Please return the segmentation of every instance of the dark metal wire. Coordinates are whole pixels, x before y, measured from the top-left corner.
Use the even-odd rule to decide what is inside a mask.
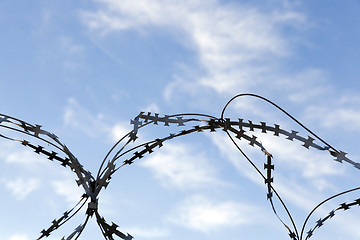
[[[68,149],[65,144],[61,143],[57,136],[45,130],[39,125],[32,125],[14,117],[0,114],[0,129],[6,129],[11,132],[16,132],[29,137],[35,138],[47,144],[46,148],[40,145],[36,146],[26,140],[14,138],[0,132],[0,137],[8,140],[20,142],[24,146],[33,149],[35,153],[45,156],[50,160],[57,160],[65,167],[69,167],[77,176],[77,184],[83,187],[85,192],[78,203],[70,210],[64,213],[58,220],[54,220],[52,224],[47,230],[43,230],[39,238],[48,237],[50,233],[58,229],[74,216],[88,203],[87,216],[83,224],[78,226],[65,240],[78,239],[87,225],[89,218],[95,215],[98,225],[105,239],[112,240],[116,237],[126,240],[134,238],[129,234],[125,234],[119,231],[116,224],[109,225],[106,221],[98,212],[98,198],[100,191],[108,185],[113,174],[126,165],[131,165],[134,161],[143,157],[146,153],[150,154],[157,148],[162,147],[164,142],[179,137],[199,132],[207,131],[214,132],[218,129],[225,131],[227,135],[238,150],[266,183],[268,191],[267,196],[274,214],[288,231],[291,239],[296,240],[307,240],[313,235],[314,231],[322,226],[324,222],[333,217],[338,210],[346,210],[355,205],[360,205],[360,198],[351,203],[343,203],[336,209],[330,212],[328,216],[319,220],[315,226],[304,237],[304,230],[310,218],[315,211],[326,202],[348,193],[360,190],[360,187],[355,188],[339,193],[327,198],[312,209],[302,225],[300,236],[293,217],[290,211],[272,183],[273,181],[272,170],[274,166],[271,161],[273,157],[257,139],[254,135],[250,136],[243,128],[247,128],[251,131],[257,129],[264,133],[273,132],[275,136],[284,135],[290,140],[295,139],[303,143],[304,148],[314,148],[318,150],[328,150],[332,156],[336,157],[336,161],[340,162],[345,161],[360,169],[360,164],[347,158],[345,153],[334,148],[282,108],[268,99],[259,95],[248,93],[236,95],[226,103],[219,118],[206,114],[188,113],[160,116],[156,114],[142,112],[132,120],[133,130],[129,132],[113,145],[102,161],[95,179]],[[272,127],[263,122],[256,124],[250,121],[246,123],[242,121],[232,121],[224,116],[229,105],[240,97],[254,97],[262,100],[274,106],[313,136],[306,138],[298,135],[296,131],[289,132],[276,125]],[[140,130],[150,125],[158,125],[160,122],[169,127],[172,123],[184,128],[181,131],[153,140],[138,144],[134,144],[137,140],[137,135]],[[241,148],[235,140],[232,134],[240,140],[248,141],[251,146],[258,147],[267,157],[267,161],[264,165],[264,169],[267,169],[266,176]],[[279,201],[291,223],[291,229],[278,214],[273,201],[273,192]],[[65,154],[66,158],[58,156],[56,152],[47,150],[47,147],[52,147]],[[324,147],[312,142],[316,139],[323,143]],[[185,126],[189,123],[199,123],[199,125]],[[124,160],[119,166],[115,166],[120,159]],[[239,130],[233,127],[238,126]]]

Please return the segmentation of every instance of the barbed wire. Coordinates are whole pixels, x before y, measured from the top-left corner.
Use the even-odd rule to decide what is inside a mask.
[[[293,142],[298,142],[306,149],[314,149],[322,151],[328,151],[334,160],[341,163],[345,162],[360,170],[360,163],[353,161],[347,157],[345,152],[338,150],[319,137],[283,109],[271,101],[261,96],[253,94],[239,94],[231,99],[224,107],[219,118],[210,115],[194,113],[188,113],[162,116],[157,113],[141,113],[129,122],[134,128],[120,139],[108,152],[101,164],[96,177],[83,167],[78,160],[60,140],[56,135],[44,129],[38,124],[32,125],[22,120],[0,113],[0,131],[0,137],[8,140],[17,142],[52,161],[56,161],[64,167],[68,168],[75,173],[77,186],[82,187],[84,192],[79,201],[74,207],[64,213],[57,219],[53,220],[48,228],[41,231],[37,240],[49,237],[51,233],[58,229],[73,217],[87,204],[86,217],[85,221],[66,237],[65,236],[60,240],[75,240],[79,238],[91,217],[95,216],[98,225],[105,239],[110,240],[117,238],[128,240],[134,239],[132,235],[120,231],[117,224],[113,223],[109,224],[99,213],[98,209],[99,193],[110,184],[112,175],[125,165],[129,165],[162,147],[164,143],[175,138],[199,132],[215,132],[220,129],[225,132],[239,151],[263,179],[267,189],[266,196],[275,215],[287,230],[291,239],[296,240],[306,240],[312,237],[314,232],[335,216],[339,210],[347,211],[354,206],[360,206],[360,198],[348,203],[343,203],[337,208],[330,211],[328,215],[318,220],[315,225],[304,234],[305,228],[310,217],[323,204],[337,197],[359,190],[360,187],[350,189],[327,198],[312,209],[302,225],[300,234],[290,211],[273,185],[274,179],[273,172],[275,165],[272,160],[273,156],[263,145],[252,132],[259,132],[265,134],[271,133],[275,137],[283,136]],[[278,109],[294,121],[308,133],[306,137],[299,135],[298,131],[293,130],[289,131],[282,128],[277,124],[269,125],[265,122],[254,123],[253,121],[245,121],[240,118],[236,120],[224,117],[225,112],[230,104],[240,97],[254,97],[265,101]],[[161,138],[135,145],[140,130],[147,126],[160,124],[167,126],[177,126],[185,129]],[[235,139],[248,142],[250,146],[257,148],[265,154],[266,158],[264,165],[265,174],[261,171],[239,146]],[[289,219],[285,220],[278,215],[274,202],[274,198],[278,198]],[[25,138],[36,138],[48,146],[35,145],[28,139],[22,139],[6,134],[18,133]],[[46,150],[49,146],[53,147],[56,151]]]

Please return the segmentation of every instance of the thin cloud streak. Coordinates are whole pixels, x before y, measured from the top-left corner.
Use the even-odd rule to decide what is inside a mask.
[[[87,108],[82,105],[74,98],[70,98],[66,107],[65,108],[63,116],[63,120],[66,127],[70,127],[74,129],[78,130],[83,133],[92,138],[95,138],[99,136],[105,136],[107,140],[113,142],[118,140],[121,138],[131,130],[130,119],[128,123],[121,121],[116,122],[118,123],[110,124],[105,122],[105,116],[100,113],[96,114],[90,112]]]
[[[18,143],[12,142],[9,144],[4,143],[5,148],[2,148],[9,154],[4,154],[5,162],[9,164],[15,164],[21,166],[22,168],[26,168],[30,170],[34,170],[38,169],[39,166],[47,164],[46,163],[46,159],[40,156],[40,157],[36,155],[31,151],[29,149],[25,149],[21,147],[15,145]],[[3,154],[1,153],[0,153],[1,156]]]
[[[181,43],[194,51],[198,59],[196,68],[203,71],[197,70],[195,76],[178,75],[164,88],[164,96],[167,101],[171,101],[173,97],[181,93],[189,94],[197,97],[201,96],[201,89],[205,87],[223,95],[231,95],[255,89],[259,92],[264,92],[259,86],[266,86],[268,97],[272,96],[272,92],[281,92],[281,96],[293,103],[301,104],[309,107],[304,109],[302,115],[316,123],[329,128],[335,125],[334,118],[342,123],[349,124],[355,129],[360,111],[354,108],[348,109],[348,105],[338,105],[336,100],[332,97],[334,93],[341,98],[345,97],[344,93],[335,91],[334,86],[329,85],[328,76],[326,70],[309,67],[292,72],[285,72],[278,63],[285,59],[291,58],[299,42],[289,38],[285,31],[291,29],[298,33],[298,38],[302,37],[301,33],[313,26],[306,14],[298,10],[288,2],[275,3],[273,8],[265,11],[259,7],[237,4],[222,4],[218,1],[210,1],[205,5],[200,1],[167,2],[163,1],[123,1],[121,4],[112,0],[97,0],[101,9],[96,12],[82,12],[81,16],[85,24],[96,33],[101,33],[102,37],[108,37],[112,32],[135,30],[139,32],[147,32],[148,28],[155,26],[166,31],[170,34],[182,34]]]
[[[76,99],[70,98],[66,107],[64,113],[63,118],[65,126],[69,126],[81,131],[90,137],[95,137],[109,131],[108,126],[104,124],[103,120],[101,115],[95,116],[88,111],[87,109],[80,105]]]
[[[139,164],[141,166],[150,169],[158,180],[166,187],[176,187],[182,190],[191,189],[205,188],[216,185],[220,186],[226,184],[215,175],[217,175],[215,169],[208,161],[206,155],[202,153],[197,153],[189,144],[176,144],[168,143],[162,152],[158,152],[149,157]]]
[[[9,190],[16,200],[21,201],[25,199],[30,194],[40,188],[41,184],[39,179],[35,178],[25,179],[21,177],[19,177],[13,180],[3,179],[2,178],[2,182],[5,183],[5,187]]]
[[[296,215],[305,217],[315,206],[328,197],[343,191],[336,183],[346,177],[345,172],[347,166],[337,162],[326,152],[320,152],[316,153],[316,149],[309,150],[302,147],[300,143],[290,141],[286,139],[279,140],[274,142],[269,139],[279,137],[257,134],[266,148],[274,156],[273,161],[275,168],[272,175],[274,179],[273,186],[277,191],[284,202],[285,201],[293,210],[295,206],[303,212],[301,215],[296,209]],[[248,162],[241,155],[236,149],[231,147],[231,143],[225,136],[222,140],[219,135],[215,137],[209,135],[214,143],[219,149],[225,158],[229,160],[239,172],[250,180],[264,189],[264,194],[266,194],[266,187],[261,178]],[[255,154],[260,150],[246,144],[240,144],[240,146],[254,162],[262,172],[265,158],[260,158],[264,160],[259,161],[259,154]],[[320,209],[316,211],[316,215],[325,216],[332,209]],[[282,212],[281,215],[284,220],[288,218],[279,205],[277,209],[278,213]],[[354,228],[348,226],[345,220],[337,221],[338,224],[345,224],[343,227],[354,230]],[[298,217],[294,220],[299,224],[306,220]],[[335,204],[339,201],[335,199]],[[273,201],[278,203],[278,200]],[[311,226],[312,222],[308,224]]]
[[[189,197],[180,203],[178,205],[171,214],[168,219],[171,223],[195,230],[205,233],[213,232],[224,228],[237,226],[257,222],[261,219],[261,215],[259,209],[255,206],[233,201],[224,201],[218,202],[206,197],[202,195],[196,195]]]
[[[8,239],[11,240],[28,240],[29,239],[26,235],[22,234],[17,234],[12,236]]]
[[[69,174],[70,175],[64,177],[68,177],[61,180],[53,180],[51,181],[51,185],[52,185],[56,194],[64,198],[67,203],[68,201],[69,206],[73,206],[74,205],[80,200],[83,193],[82,189],[75,184],[77,183],[73,180],[73,176]]]
[[[105,1],[97,1],[102,9],[95,12],[82,12],[83,21],[91,29],[105,36],[117,31],[136,30],[140,32],[147,32],[147,27],[154,26],[158,27],[176,35],[182,34],[182,44],[194,50],[198,57],[198,64],[204,71],[201,77],[194,82],[213,89],[219,93],[232,93],[237,92],[241,89],[246,89],[257,82],[258,75],[266,76],[274,59],[289,55],[291,51],[290,42],[285,36],[282,29],[286,27],[306,26],[306,17],[302,14],[280,5],[277,6],[276,10],[269,13],[253,7],[237,5],[224,5],[217,1],[208,1],[206,5],[199,1],[177,1],[173,2],[161,1],[124,1],[120,2],[109,0]],[[188,85],[190,90],[194,81],[189,81]],[[259,68],[259,62],[267,63]]]
[[[98,162],[108,150],[107,145],[117,140],[134,127],[128,121],[134,117],[113,110],[126,103],[126,109],[139,109],[139,104],[149,110],[165,114],[181,111],[201,112],[217,116],[228,99],[236,94],[246,92],[256,93],[275,101],[338,148],[348,152],[348,157],[358,162],[353,156],[357,152],[356,142],[360,116],[358,95],[356,77],[356,39],[360,36],[356,30],[354,3],[323,6],[312,1],[271,0],[267,1],[171,0],[94,0],[90,2],[71,1],[54,4],[33,4],[20,8],[10,1],[3,3],[2,27],[4,31],[2,60],[6,67],[1,73],[5,82],[2,92],[4,111],[18,116],[33,115],[57,124],[55,131],[86,167],[98,169]],[[286,239],[288,234],[273,214],[266,198],[267,190],[263,180],[224,135],[223,130],[212,134],[213,145],[209,139],[186,137],[168,141],[164,146],[131,165],[118,171],[111,180],[111,184],[100,200],[104,207],[99,209],[109,224],[113,221],[122,227],[129,226],[128,232],[135,237],[173,239],[195,238],[206,239],[229,238],[262,239],[267,238]],[[19,231],[15,222],[23,220],[9,208],[4,207],[3,239],[19,240],[34,239],[37,231],[49,226],[52,220],[81,196],[71,188],[79,189],[70,170],[15,143],[18,148],[10,149],[5,143],[0,150],[0,156],[3,161],[3,191],[9,193],[3,204],[18,205],[17,212],[21,215],[29,210],[31,220]],[[302,220],[303,214],[325,197],[346,187],[349,182],[356,184],[358,170],[346,163],[335,162],[329,153],[305,149],[298,143],[262,134],[261,130],[254,133],[274,158],[274,185],[298,220]],[[265,121],[269,124],[277,123],[287,130],[294,129],[273,109],[252,99],[233,103],[225,117]],[[359,235],[355,219],[359,207],[353,206],[351,211],[339,211],[339,215],[351,217],[335,218],[319,230],[319,238],[356,239]],[[5,184],[19,179],[25,182],[30,179],[40,179],[41,186],[18,203]],[[168,131],[161,125],[142,129],[133,145],[162,136]],[[264,164],[266,157],[262,152],[241,141],[241,145],[265,175]],[[328,214],[328,209],[337,208],[338,201],[324,205],[314,216],[310,225]],[[83,236],[87,239],[102,237],[93,218]],[[71,234],[76,223],[71,221],[48,238]],[[32,206],[43,201],[48,210],[34,215]],[[358,192],[344,196],[345,201],[357,199]],[[63,125],[59,124],[60,108],[64,109]],[[254,217],[253,222],[246,222],[243,216]],[[14,225],[5,223],[11,218],[15,221]],[[37,141],[49,151],[51,147]],[[141,166],[149,160],[149,166]],[[44,221],[44,226],[35,226]],[[340,234],[333,234],[339,228]],[[70,175],[61,175],[62,171]]]

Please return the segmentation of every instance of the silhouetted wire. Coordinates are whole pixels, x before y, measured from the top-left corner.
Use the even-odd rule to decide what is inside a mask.
[[[223,119],[224,113],[230,103],[234,101],[237,98],[247,96],[258,98],[263,100],[269,103],[281,111],[294,121],[304,129],[314,136],[323,143],[330,148],[339,153],[339,151],[333,147],[313,132],[299,121],[294,117],[282,108],[270,100],[266,98],[259,95],[249,93],[245,93],[243,94],[239,94],[230,99],[223,109],[221,115],[221,119]]]
[[[263,100],[272,105],[278,109],[285,114],[299,125],[304,129],[315,137],[327,146],[334,151],[339,154],[340,152],[325,141],[308,128],[294,117],[285,110],[276,104],[272,101],[262,96],[254,94],[248,93],[239,94],[230,99],[224,107],[221,113],[221,119],[224,120],[224,115],[225,111],[232,102],[236,99],[240,97],[254,97]],[[303,224],[300,236],[300,240],[302,239],[304,230],[309,219],[314,212],[322,205],[330,200],[354,191],[360,190],[360,187],[357,187],[332,196],[326,199],[313,208],[307,217]],[[226,129],[228,135],[239,150],[244,156],[264,179],[266,179],[265,177],[255,165],[246,155],[236,143]],[[280,197],[276,192],[274,188],[270,185],[273,190],[282,204],[289,216],[296,232],[297,237],[299,238],[298,232],[295,223],[292,218],[290,213]],[[279,218],[282,223],[283,221]],[[274,205],[273,207],[275,212]],[[275,213],[277,216],[276,212]]]
[[[299,239],[302,239],[303,233],[307,223],[312,214],[321,206],[332,199],[336,198],[342,195],[349,194],[347,193],[353,192],[359,190],[360,190],[360,187],[356,187],[356,188],[351,189],[334,195],[324,200],[312,209],[310,213],[308,215],[305,221],[304,222],[301,232],[301,238]]]
[[[63,223],[59,224],[59,227],[66,223],[68,221],[80,211],[87,201],[89,197],[82,197],[82,198],[69,212],[69,213],[79,205],[81,201],[82,202],[85,198],[85,200],[81,205],[71,216],[66,219]]]
[[[112,147],[106,155],[103,160],[98,171],[98,172],[95,183],[99,183],[98,182],[103,174],[105,174],[106,170],[106,168],[102,169],[106,161],[110,155],[113,150],[127,137],[134,131],[130,131],[113,145]],[[149,142],[138,145],[132,148],[121,154],[120,154],[125,148],[127,146],[133,141],[136,139],[132,140],[131,137],[116,153],[114,157],[110,161],[114,164],[118,158],[119,159],[122,156],[142,146],[144,146],[148,143],[155,142],[153,141]],[[205,114],[191,113],[181,113],[183,114],[178,114],[168,115],[168,118],[174,117],[185,116],[196,116],[207,117],[211,119],[216,119],[214,118],[216,117]],[[155,121],[149,121],[144,124],[143,124],[138,128],[140,129],[154,122]],[[111,173],[111,175],[116,172],[119,168],[127,164],[124,164]],[[186,119],[189,121],[200,121],[197,119]],[[137,118],[139,117],[138,115]]]
[[[294,117],[276,104],[268,99],[259,95],[248,93],[235,95],[231,100],[229,100],[222,110],[220,119],[206,114],[192,113],[188,113],[169,115],[161,118],[158,114],[151,116],[151,112],[144,116],[142,112],[131,121],[135,128],[117,141],[108,152],[101,163],[96,178],[93,178],[90,172],[85,170],[76,158],[69,150],[66,145],[60,142],[57,136],[45,130],[41,129],[41,125],[34,126],[23,121],[6,115],[0,114],[0,127],[34,137],[51,145],[67,155],[71,159],[57,157],[55,152],[50,153],[41,146],[36,147],[25,140],[18,140],[0,134],[0,137],[19,142],[35,150],[36,153],[46,155],[50,160],[55,159],[61,162],[63,166],[69,166],[76,174],[78,178],[77,183],[84,188],[85,193],[77,204],[70,210],[57,220],[54,220],[52,225],[46,230],[42,230],[42,235],[38,239],[49,236],[51,232],[57,229],[67,222],[82,209],[85,204],[91,198],[86,214],[87,216],[84,223],[78,226],[72,234],[66,239],[71,239],[75,236],[75,240],[79,238],[88,222],[89,218],[95,214],[98,224],[105,239],[113,240],[113,234],[123,239],[133,239],[131,235],[126,235],[116,229],[116,223],[110,226],[98,212],[98,201],[97,197],[103,187],[105,187],[109,184],[112,174],[122,167],[128,164],[130,165],[134,160],[142,158],[145,153],[151,153],[157,146],[161,147],[163,142],[178,137],[205,130],[215,131],[216,128],[222,128],[239,151],[265,181],[268,187],[268,198],[274,213],[282,224],[288,229],[290,237],[295,240],[302,240],[305,227],[310,217],[320,206],[329,201],[342,195],[355,191],[360,190],[360,186],[334,195],[324,200],[312,209],[303,224],[300,237],[294,220],[286,205],[276,190],[272,185],[271,170],[271,161],[272,155],[256,140],[256,136],[250,137],[244,134],[244,131],[239,131],[230,126],[237,124],[228,119],[224,119],[225,112],[229,105],[238,98],[247,96],[258,98],[268,103],[277,108],[313,136],[322,142],[327,147],[322,147],[316,144],[312,144],[313,139],[309,135],[307,139],[300,137],[295,138],[305,143],[303,146],[307,148],[311,146],[320,150],[328,150],[332,156],[337,157],[336,161],[342,162],[344,160],[352,164],[360,170],[360,164],[352,161],[345,157],[345,152],[340,152],[318,136]],[[165,137],[137,145],[125,150],[128,146],[138,138],[136,135],[140,129],[152,124],[157,124],[162,121],[166,127],[171,123],[180,126],[185,126],[184,123],[192,121],[204,122],[208,125],[199,125],[184,129],[178,133]],[[236,134],[239,139],[244,138],[250,142],[253,147],[255,143],[268,157],[268,173],[267,177],[261,172],[255,164],[239,146],[231,135],[229,131]],[[261,122],[261,125],[253,125],[250,120],[248,125],[239,125],[240,130],[242,130],[241,126],[250,127],[251,131],[254,127],[259,128],[266,133],[266,130],[273,131],[278,136],[279,130],[291,140],[296,136],[296,130],[291,133],[280,129],[276,123],[274,128],[266,126],[266,123]],[[278,214],[273,202],[272,193],[274,193],[284,209],[293,227],[294,233],[286,224]],[[125,155],[132,152],[141,147],[145,147],[142,151],[134,152],[134,156],[123,162],[123,164],[116,168],[116,161]],[[348,204],[344,203],[332,212],[342,209],[346,210],[352,206],[360,203],[360,199],[358,199]],[[329,215],[312,228],[308,233],[307,239],[311,237],[313,231],[321,226],[325,221],[334,215]],[[114,153],[114,150],[127,138],[126,142]],[[45,135],[51,139],[50,141],[39,135]],[[12,124],[18,126],[21,130],[9,125]],[[191,116],[194,118],[182,119],[187,116]],[[205,119],[198,119],[193,117],[207,118]],[[108,159],[108,166],[104,165]],[[1,122],[10,123],[5,125]],[[144,125],[140,118],[144,120]],[[334,152],[330,151],[331,148]],[[109,157],[113,154],[112,158]]]
[[[90,215],[87,215],[85,222],[80,226],[82,226],[80,232],[79,230],[78,234],[75,239],[76,240],[78,239],[84,230],[86,225],[87,225],[88,221],[90,217]]]
[[[266,178],[263,174],[253,162],[247,155],[238,145],[232,137],[228,132],[229,131],[225,130],[228,136],[236,147],[245,158],[253,167],[264,180],[266,180]],[[270,185],[275,194],[281,203],[287,214],[293,226],[295,232],[298,238],[299,238],[299,235],[297,230],[296,225],[291,214],[286,205],[280,196],[277,192],[272,185]],[[290,231],[289,227],[285,223],[279,216],[277,213],[272,201],[271,202],[272,208],[274,212],[277,217],[286,228]]]
[[[52,142],[46,139],[42,138],[38,136],[35,136],[29,133],[30,132],[22,131],[22,130],[11,127],[10,126],[0,125],[0,127],[6,128],[11,130],[25,134],[30,136],[41,140],[58,149],[64,153],[66,154],[66,153],[63,149],[56,145]],[[13,139],[12,140],[20,141],[21,143],[21,140]],[[33,127],[34,127],[34,126],[27,123],[25,124],[27,124]],[[61,145],[61,144],[59,141],[58,143]],[[16,120],[15,118],[14,120]],[[15,125],[17,125],[16,123]],[[53,138],[52,140],[54,140]]]

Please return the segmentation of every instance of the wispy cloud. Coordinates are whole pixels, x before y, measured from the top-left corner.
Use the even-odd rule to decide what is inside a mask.
[[[242,92],[256,90],[257,93],[266,93],[268,97],[282,97],[294,103],[310,106],[301,114],[317,123],[330,128],[339,123],[347,124],[354,128],[359,129],[357,124],[360,113],[357,109],[346,104],[339,105],[337,100],[346,97],[345,93],[337,91],[334,86],[329,85],[329,77],[326,69],[320,69],[309,66],[293,71],[281,66],[284,58],[290,60],[295,54],[302,38],[306,38],[304,30],[314,27],[308,16],[293,4],[287,1],[272,2],[271,7],[261,7],[249,4],[223,3],[215,0],[209,1],[205,4],[201,1],[153,1],[143,0],[134,2],[129,0],[120,2],[113,0],[98,0],[99,8],[96,12],[82,12],[82,18],[88,27],[103,36],[108,36],[113,32],[134,30],[140,32],[145,32],[155,26],[175,36],[180,35],[179,42],[193,51],[197,57],[197,63],[183,63],[192,72],[197,72],[191,76],[185,72],[176,75],[164,89],[164,96],[169,101],[181,93],[199,98],[205,92],[204,88],[229,96]],[[357,93],[352,93],[350,98],[355,97]],[[290,36],[287,31],[292,31]]]
[[[331,106],[327,105],[322,105],[310,106],[306,108],[306,114],[309,120],[314,121],[320,122],[323,127],[330,128],[335,128],[350,131],[354,131],[358,132],[360,128],[360,111],[358,107],[360,103],[360,100],[356,105],[343,103],[339,105],[339,102],[333,102],[334,105]]]
[[[40,185],[40,180],[36,178],[25,179],[20,177],[19,177],[14,180],[12,180],[2,179],[2,181],[5,185],[6,187],[17,200],[23,200],[31,193],[39,188],[41,184]]]
[[[5,159],[6,164],[7,163],[16,164],[19,166],[34,170],[38,168],[38,166],[44,165],[48,160],[44,159],[44,157],[40,156],[29,149],[26,149],[22,146],[18,146],[20,145],[16,142],[2,142],[2,147],[0,151],[0,157]]]
[[[194,50],[198,58],[198,66],[205,71],[197,79],[192,79],[184,84],[177,85],[178,80],[169,85],[167,92],[181,89],[194,90],[192,83],[211,88],[220,93],[231,93],[238,92],[260,83],[263,84],[269,80],[269,70],[274,67],[274,59],[281,58],[292,53],[291,40],[287,37],[285,29],[290,28],[304,28],[307,23],[306,16],[300,12],[296,11],[288,4],[278,4],[272,9],[265,11],[261,8],[239,4],[224,4],[219,1],[209,1],[205,4],[201,1],[149,1],[145,0],[139,1],[125,1],[119,2],[111,0],[97,1],[100,5],[100,9],[96,12],[83,12],[82,16],[86,25],[90,28],[99,32],[104,36],[112,32],[133,29],[146,32],[147,27],[154,26],[164,29],[172,34],[181,34],[180,43]],[[262,76],[265,80],[259,80]]]
[[[106,123],[106,121],[103,114],[99,113],[91,113],[87,108],[83,106],[74,98],[70,98],[66,107],[63,116],[65,126],[73,128],[78,130],[85,134],[89,137],[93,138],[101,136],[105,136],[106,139],[110,141],[118,140],[131,130],[130,119],[128,123],[120,121],[116,123],[112,124]]]
[[[102,120],[102,115],[95,116],[88,111],[87,109],[80,105],[76,99],[70,98],[66,107],[65,106],[65,111],[63,116],[65,125],[72,127],[81,131],[90,137],[94,137],[102,134],[105,132],[109,131],[108,126],[106,126]]]
[[[169,221],[175,224],[188,228],[206,233],[209,233],[223,228],[245,224],[253,223],[259,219],[259,209],[250,205],[232,201],[215,201],[204,196],[200,195],[195,195],[188,198],[179,204],[169,218]]]
[[[274,181],[273,186],[277,191],[282,199],[288,204],[295,206],[303,212],[308,213],[319,203],[329,196],[343,191],[343,186],[338,185],[335,181],[343,181],[346,176],[346,166],[334,161],[332,156],[328,152],[324,152],[314,149],[306,149],[298,142],[293,142],[281,137],[277,137],[259,133],[258,138],[266,148],[273,156],[274,170],[272,174]],[[237,150],[226,137],[216,136],[210,135],[214,143],[222,153],[225,159],[229,160],[240,173],[256,184],[264,188],[265,195],[265,185],[262,178],[256,171]],[[266,173],[263,169],[266,158],[260,150],[240,141],[239,145],[258,168],[266,177]],[[298,219],[299,222],[304,221],[304,219]]]
[[[360,102],[355,91],[347,94],[330,84],[327,69],[320,69],[309,66],[292,70],[283,64],[283,59],[290,60],[295,55],[305,29],[312,24],[306,14],[299,11],[287,1],[276,1],[271,8],[231,3],[227,4],[214,0],[204,4],[200,1],[132,1],[98,0],[100,8],[95,12],[83,12],[84,23],[102,37],[110,36],[112,32],[133,30],[147,34],[148,29],[159,28],[174,36],[178,36],[179,42],[193,51],[197,61],[184,64],[188,72],[178,74],[164,87],[164,95],[167,100],[172,100],[174,96],[183,94],[204,96],[210,90],[226,97],[241,92],[254,90],[258,93],[274,99],[304,107],[296,109],[297,115],[313,124],[327,128],[342,127],[356,131],[359,129],[360,112],[357,107]],[[276,187],[290,203],[304,210],[311,209],[324,194],[338,190],[333,180],[343,177],[345,170],[328,155],[312,150],[307,150],[296,143],[275,143],[266,135],[262,140],[267,149],[276,156],[277,166],[285,167],[285,174],[276,171]],[[162,153],[161,158],[152,158],[148,166],[162,182],[182,187],[186,175],[175,171],[179,168],[190,174],[192,167],[174,163],[173,167],[164,160],[171,157],[175,163],[182,151],[174,149],[175,155]],[[212,139],[225,158],[232,162],[239,172],[254,182],[265,186],[262,180],[244,159],[239,160],[239,153],[229,143],[218,135]],[[197,212],[189,206],[186,210],[182,209],[181,225],[202,229],[197,225],[202,219],[192,220],[190,212]],[[253,102],[244,101],[242,110],[261,116],[269,116],[261,107],[257,108]],[[311,190],[317,191],[316,200]],[[263,168],[263,161],[259,161],[259,167]],[[193,179],[201,183],[205,180]],[[253,147],[248,151],[253,154]],[[189,72],[196,72],[192,76]]]
[[[64,37],[60,37],[58,41],[61,52],[63,55],[65,59],[63,65],[64,69],[70,70],[74,70],[79,68],[82,66],[83,62],[83,57],[85,54],[85,47],[79,44],[75,43],[73,39],[72,38],[67,36],[62,36]]]
[[[22,234],[17,234],[12,236],[7,240],[28,240],[29,239],[26,235]]]
[[[80,54],[85,50],[83,45],[78,44],[74,43],[74,40],[70,37],[66,37],[64,36],[59,39],[60,46],[63,51],[68,53],[69,54]]]
[[[71,173],[67,173],[69,174],[64,174],[64,178],[59,180],[52,180],[51,183],[56,194],[61,196],[65,198],[65,201],[69,203],[69,206],[72,206],[76,204],[80,199],[83,194],[84,193],[82,188],[78,186],[77,185],[72,176]]]
[[[339,163],[333,160],[335,158],[329,154],[328,151],[320,151],[316,149],[307,149],[303,147],[301,142],[295,140],[291,141],[283,137],[277,137],[266,134],[260,134],[262,142],[266,147],[273,155],[278,160],[276,160],[279,164],[286,165],[290,168],[299,173],[304,177],[309,179],[316,178],[321,178],[325,176],[333,176],[340,175],[344,174],[345,169],[339,168]],[[320,144],[319,142],[316,143]]]
[[[208,161],[206,157],[203,153],[199,153],[188,144],[179,143],[179,144],[168,143],[162,152],[158,152],[141,162],[140,166],[148,168],[153,172],[155,177],[160,180],[163,185],[169,187],[176,187],[182,189],[207,188],[205,186],[220,185],[226,184],[216,177],[216,170]]]
[[[120,139],[128,133],[131,129],[129,125],[131,125],[124,122],[119,122],[112,127],[111,132],[112,138],[115,142],[116,141]]]

